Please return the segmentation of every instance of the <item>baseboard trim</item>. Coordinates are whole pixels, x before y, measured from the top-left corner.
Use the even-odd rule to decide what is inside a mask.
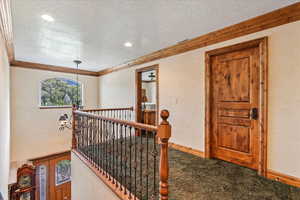
[[[295,177],[288,175],[277,172],[272,170],[268,170],[267,173],[267,178],[270,179],[280,182],[297,187],[299,187],[300,189],[300,178]]]
[[[177,150],[187,153],[192,154],[199,157],[204,158],[205,158],[205,156],[204,152],[188,147],[173,143],[169,142],[169,146]]]

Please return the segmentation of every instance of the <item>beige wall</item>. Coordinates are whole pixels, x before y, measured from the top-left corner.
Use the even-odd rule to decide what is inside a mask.
[[[10,161],[10,89],[10,85],[9,64],[4,42],[0,33],[0,192],[3,196],[4,200],[9,200],[7,195],[8,191],[8,185]]]
[[[123,70],[121,71],[116,73],[112,73],[99,79],[99,102],[101,106],[106,107],[116,107],[114,106],[122,107],[133,106],[135,95],[134,87],[135,75],[132,70]]]
[[[76,155],[72,154],[72,159],[71,163],[72,167],[72,200],[119,200],[119,199],[101,180],[82,162]]]
[[[205,67],[205,51],[214,49],[258,38],[265,36],[269,36],[269,135],[268,160],[269,168],[293,176],[300,177],[300,161],[299,156],[300,136],[298,127],[300,116],[300,93],[297,86],[300,85],[300,21],[275,28],[231,40],[214,45],[181,54],[138,66],[136,68],[144,67],[155,64],[159,64],[160,72],[159,77],[160,109],[167,109],[171,111],[170,121],[173,127],[172,138],[172,142],[204,151],[204,137],[205,83],[204,79]],[[104,107],[108,106],[135,105],[135,82],[134,67],[105,75],[99,78],[99,85],[100,89],[99,98],[100,104]]]
[[[61,77],[75,79],[75,75],[55,72],[28,69],[13,67],[11,69],[11,103],[12,125],[12,147],[11,149],[13,166],[17,166],[15,162],[22,163],[24,160],[70,149],[71,145],[71,131],[67,130],[60,132],[58,129],[58,120],[60,115],[66,113],[70,114],[71,108],[63,109],[39,109],[39,91],[40,81],[48,78]],[[98,78],[89,76],[80,76],[79,80],[83,85],[84,100],[83,101],[85,106],[90,107],[94,107],[98,105]]]

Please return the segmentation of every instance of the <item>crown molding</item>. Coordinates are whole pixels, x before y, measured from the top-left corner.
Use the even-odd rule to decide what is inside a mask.
[[[160,59],[172,56],[207,46],[226,41],[232,39],[268,29],[300,20],[300,3],[296,3],[291,5],[268,13],[248,20],[242,22],[234,25],[229,26],[219,30],[197,37],[163,49],[157,51],[135,59],[121,65],[102,70],[98,72],[100,76],[117,71]]]
[[[72,68],[65,67],[59,66],[49,65],[37,63],[21,61],[14,60],[10,62],[11,67],[17,67],[29,69],[34,69],[41,70],[58,72],[76,74],[85,75],[89,76],[93,76],[97,77],[99,76],[98,72],[91,71],[85,70],[79,70]]]
[[[14,54],[13,37],[12,24],[11,5],[11,1],[9,0],[0,0],[0,32],[4,40],[9,60],[10,61],[14,60]]]

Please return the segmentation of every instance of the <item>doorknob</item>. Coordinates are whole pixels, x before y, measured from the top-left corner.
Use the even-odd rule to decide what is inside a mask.
[[[252,108],[251,113],[251,119],[257,120],[258,118],[258,108]]]

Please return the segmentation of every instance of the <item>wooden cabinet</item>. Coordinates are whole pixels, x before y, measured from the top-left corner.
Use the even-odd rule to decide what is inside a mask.
[[[13,200],[35,200],[35,191],[36,187],[35,182],[36,173],[36,169],[32,166],[25,164],[22,167],[17,170],[17,183],[13,184],[11,187],[10,199]]]
[[[154,125],[155,127],[156,123],[156,111],[154,110],[144,110],[143,112],[142,110],[143,122],[143,123],[151,125]]]

